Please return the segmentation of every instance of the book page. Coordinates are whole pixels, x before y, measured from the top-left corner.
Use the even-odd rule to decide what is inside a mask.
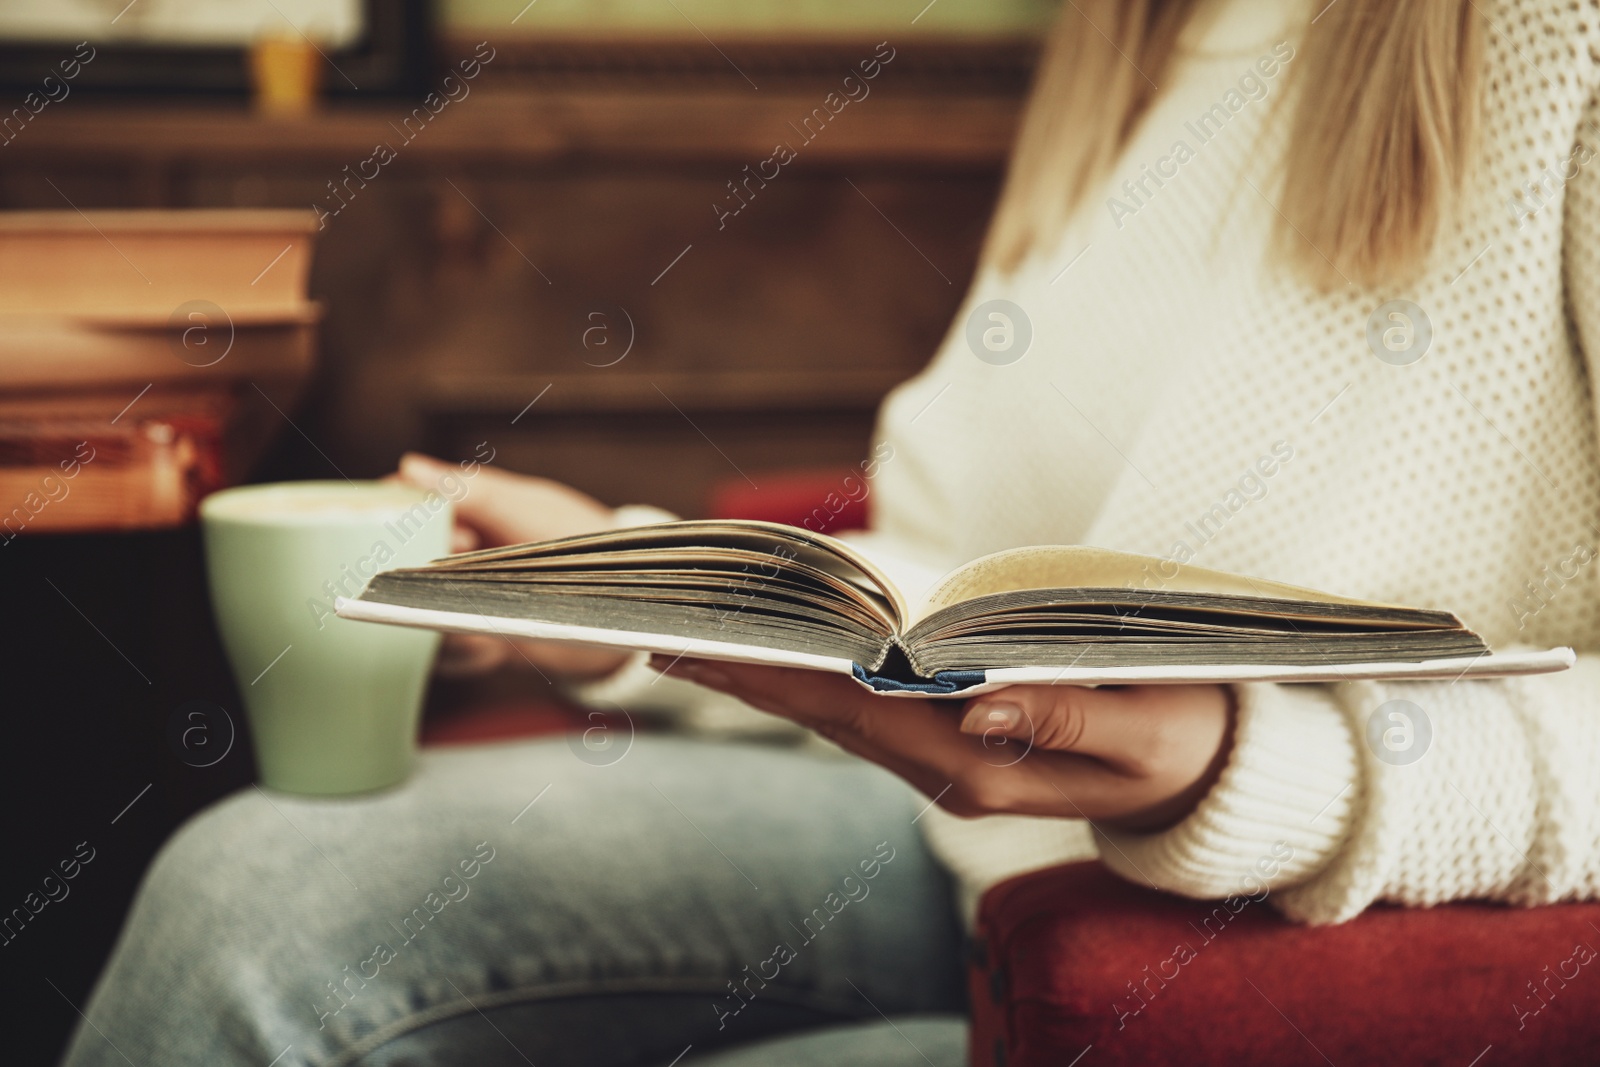
[[[894,541],[872,531],[857,530],[835,539],[858,555],[863,562],[872,564],[897,590],[908,606],[920,603],[931,589],[945,577],[947,572],[941,568],[931,567],[909,558]]]
[[[691,572],[697,561],[715,563],[737,555],[740,559],[754,554],[765,561],[751,565],[752,581],[759,582],[762,573],[777,573],[791,563],[821,571],[865,594],[863,601],[898,633],[908,613],[907,601],[892,579],[866,554],[833,537],[782,524],[751,520],[687,520],[598,532],[545,542],[480,550],[454,555],[429,565],[435,569],[457,571],[503,571],[571,567],[588,561],[615,566],[630,561],[642,566],[669,562]]]
[[[958,567],[928,591],[911,614],[913,623],[945,607],[981,596],[1021,590],[1060,588],[1144,588],[1153,591],[1185,592],[1269,598],[1365,606],[1371,603],[1280,583],[1187,565],[1181,566],[1174,577],[1166,577],[1174,564],[1157,558],[1088,546],[1032,546],[993,553]]]

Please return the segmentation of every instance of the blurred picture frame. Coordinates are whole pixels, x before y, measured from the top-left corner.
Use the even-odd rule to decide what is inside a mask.
[[[427,0],[263,0],[242,4],[236,0],[117,0],[0,0],[0,91],[25,92],[38,88],[46,77],[60,78],[62,61],[72,59],[81,41],[93,48],[93,61],[80,64],[71,90],[104,96],[204,95],[247,98],[251,88],[248,48],[263,36],[292,36],[312,41],[326,61],[321,81],[329,97],[409,96],[425,92],[434,59],[431,5]]]

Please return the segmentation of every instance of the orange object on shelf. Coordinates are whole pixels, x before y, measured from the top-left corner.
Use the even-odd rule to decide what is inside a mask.
[[[279,117],[303,116],[314,110],[321,81],[323,58],[309,39],[301,35],[264,37],[251,44],[249,59],[255,107],[264,115]]]

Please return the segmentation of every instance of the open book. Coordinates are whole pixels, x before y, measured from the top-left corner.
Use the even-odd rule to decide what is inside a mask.
[[[1319,681],[1382,677],[1449,678],[1558,671],[1572,664],[1571,650],[1496,655],[1449,612],[1371,603],[1189,566],[1163,581],[1161,560],[1083,546],[1035,546],[986,555],[934,580],[905,565],[871,558],[860,547],[794,527],[751,521],[685,521],[646,526],[450,556],[422,567],[378,573],[356,599],[337,600],[341,617],[454,631],[530,637],[705,658],[803,667],[848,674],[881,693],[972,695],[1007,684],[1084,684],[1246,680]]]

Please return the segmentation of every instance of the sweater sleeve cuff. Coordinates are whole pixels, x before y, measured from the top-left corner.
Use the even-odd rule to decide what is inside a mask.
[[[636,504],[618,506],[612,513],[614,529],[655,524],[666,522],[677,521],[678,516],[664,509],[650,505]]]
[[[1260,683],[1236,685],[1237,713],[1233,750],[1218,783],[1189,816],[1170,829],[1152,835],[1095,830],[1102,860],[1116,873],[1132,881],[1195,898],[1212,899],[1238,895],[1262,897],[1272,889],[1296,885],[1311,878],[1331,860],[1350,830],[1358,788],[1357,741],[1327,687]]]

